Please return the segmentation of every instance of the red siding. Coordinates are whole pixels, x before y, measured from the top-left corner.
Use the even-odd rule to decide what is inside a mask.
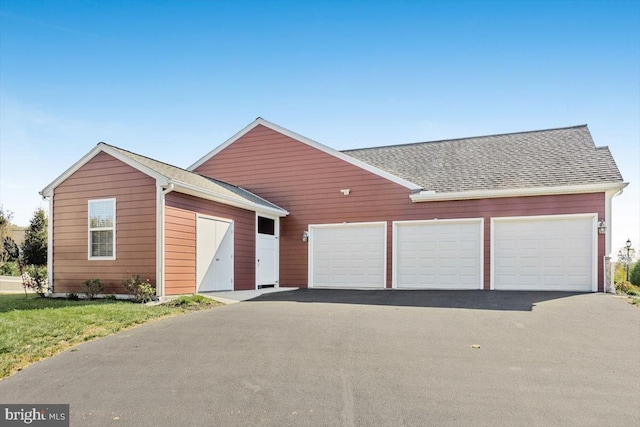
[[[174,294],[195,293],[196,287],[196,215],[201,214],[209,215],[234,220],[234,289],[239,290],[255,289],[255,213],[250,211],[173,192],[166,196],[165,205],[165,294],[170,295]]]
[[[156,267],[155,253],[156,247],[156,192],[155,180],[105,153],[99,153],[55,189],[53,216],[53,270],[54,292],[58,293],[81,292],[80,284],[87,279],[99,278],[105,286],[107,293],[125,293],[120,283],[127,275],[138,274],[154,283]],[[88,260],[88,200],[114,197],[116,201],[116,261]]]
[[[307,287],[307,243],[302,242],[301,237],[310,224],[373,221],[388,221],[388,250],[387,287],[391,286],[392,261],[391,254],[392,232],[391,221],[404,220],[484,217],[485,221],[484,285],[488,290],[490,281],[490,217],[586,213],[598,213],[599,218],[604,218],[604,193],[584,194],[414,203],[410,201],[408,189],[263,126],[258,126],[199,167],[196,172],[241,186],[288,210],[291,215],[281,220],[280,259],[280,285]],[[599,236],[598,281],[602,288],[602,257],[604,253],[604,236]],[[339,190],[349,188],[350,196],[344,196]]]

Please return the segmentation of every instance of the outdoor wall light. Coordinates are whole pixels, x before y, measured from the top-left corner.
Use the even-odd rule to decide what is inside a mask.
[[[340,190],[343,195],[348,196],[350,193],[350,189],[342,189]]]
[[[600,234],[605,234],[606,230],[606,222],[604,221],[598,221],[597,227],[599,235]]]
[[[309,232],[305,230],[304,232],[303,230],[302,241],[304,242],[308,242],[309,238]]]

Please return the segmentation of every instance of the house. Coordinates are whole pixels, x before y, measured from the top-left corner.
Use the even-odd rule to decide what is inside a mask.
[[[604,287],[604,258],[611,250],[611,199],[626,186],[607,147],[596,147],[586,125],[563,128],[353,150],[337,151],[265,120],[260,117],[185,170],[101,142],[41,192],[50,202],[49,268],[52,293],[79,292],[82,281],[98,277],[112,292],[123,293],[120,283],[127,275],[138,274],[155,284],[158,296],[222,290],[242,290],[268,286],[359,288],[603,291]]]

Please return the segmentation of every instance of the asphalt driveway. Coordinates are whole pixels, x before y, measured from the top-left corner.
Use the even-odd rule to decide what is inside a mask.
[[[302,290],[264,295],[250,301],[160,321],[81,346],[37,364],[0,383],[0,403],[70,403],[72,426],[306,426],[479,425],[604,426],[640,425],[640,310],[611,295],[532,292],[345,291]]]

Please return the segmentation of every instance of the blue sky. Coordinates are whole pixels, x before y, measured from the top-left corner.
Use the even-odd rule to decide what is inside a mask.
[[[259,116],[332,147],[343,149],[588,124],[597,145],[609,146],[629,187],[614,200],[614,249],[622,246],[628,237],[640,244],[640,1],[461,1],[457,2],[397,1],[187,1],[181,2],[127,1],[0,1],[0,204],[15,213],[14,222],[26,226],[35,208],[47,206],[37,193],[101,140],[185,168]]]

